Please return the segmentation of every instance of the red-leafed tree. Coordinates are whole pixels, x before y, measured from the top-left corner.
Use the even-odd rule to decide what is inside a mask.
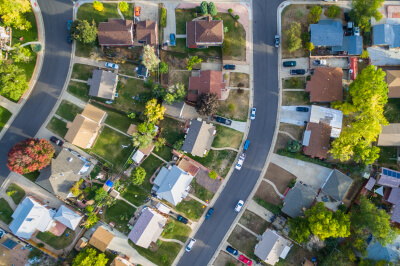
[[[24,174],[39,170],[45,167],[50,164],[52,158],[55,151],[53,146],[47,140],[43,139],[38,139],[30,138],[15,144],[8,154],[8,161],[7,165],[10,170],[20,174]]]

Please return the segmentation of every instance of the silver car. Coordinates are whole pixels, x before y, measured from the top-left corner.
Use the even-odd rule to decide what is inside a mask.
[[[251,120],[254,120],[256,115],[256,108],[252,108],[251,111],[251,117],[250,115]]]
[[[106,64],[105,62],[105,65],[106,67],[118,70],[119,69],[119,65],[117,64],[107,62]]]

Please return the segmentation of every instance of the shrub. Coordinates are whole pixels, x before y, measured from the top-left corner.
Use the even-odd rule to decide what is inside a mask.
[[[334,5],[330,5],[328,8],[327,12],[327,16],[330,18],[338,18],[340,14],[341,10],[339,6]]]
[[[37,53],[41,51],[42,47],[41,44],[31,44],[31,48],[33,52]]]
[[[229,110],[233,112],[235,109],[235,105],[232,103],[228,105]]]
[[[201,7],[200,6],[196,6],[195,8],[195,12],[197,13],[201,13]],[[197,15],[198,14],[196,14],[196,15]]]
[[[166,263],[168,258],[166,254],[163,254],[161,258],[161,261],[165,263],[165,261]]]
[[[296,183],[296,179],[295,179],[291,180],[291,181],[288,186],[291,188],[294,187],[295,183]]]
[[[303,32],[305,33],[301,33],[301,39],[303,43],[306,43],[310,41],[310,33],[308,32]]]
[[[235,17],[235,20],[239,20],[240,19],[239,15],[235,15],[234,19]]]
[[[225,26],[224,29],[224,33],[227,33],[229,30],[227,26]]]
[[[237,91],[238,94],[243,94],[244,92],[245,91],[241,88],[237,89]],[[241,84],[243,83],[238,84],[240,85]],[[237,86],[239,87],[241,86]],[[243,84],[243,86],[244,86],[244,85]]]
[[[229,8],[231,9],[228,9],[228,13],[231,14],[233,13],[233,9]]]
[[[227,80],[229,76],[228,75],[226,72],[224,75],[224,79]]]
[[[347,210],[347,207],[343,204],[342,204],[338,206],[338,210],[342,211],[344,214]]]
[[[167,72],[168,74],[169,68],[169,67],[167,63],[163,62],[162,61],[159,65],[159,69],[160,73],[166,74]]]
[[[167,12],[165,8],[161,8],[160,21],[160,26],[162,27],[166,27],[167,21]]]
[[[314,5],[310,10],[308,18],[309,22],[313,24],[318,23],[319,19],[322,12],[322,10],[321,6],[318,5]]]
[[[210,173],[208,174],[211,179],[216,179],[217,177],[217,173],[214,171],[210,171],[212,172],[208,172]]]
[[[101,12],[102,11],[104,10],[104,7],[102,3],[98,1],[94,1],[93,4],[94,9]]]
[[[45,245],[42,243],[38,243],[37,246],[39,248],[43,248]]]
[[[302,44],[301,37],[300,39],[301,33],[301,27],[300,23],[296,22],[292,22],[288,30],[284,31],[287,36],[287,49],[289,52],[293,52],[301,48]]]
[[[216,16],[218,12],[216,7],[214,3],[212,2],[211,1],[208,5],[208,11],[210,15],[215,16]]]
[[[145,169],[140,166],[139,166],[135,168],[134,169],[131,174],[131,179],[133,184],[136,185],[141,185],[145,179],[146,173]]]
[[[305,49],[309,51],[311,51],[315,48],[312,42],[307,42],[305,45]]]
[[[367,50],[363,50],[363,51],[360,57],[363,59],[368,59],[369,58],[369,54]]]
[[[208,13],[208,5],[206,1],[202,1],[204,2],[201,2],[200,6],[201,12],[203,15],[207,15]]]
[[[119,3],[119,9],[123,12],[128,11],[129,9],[129,5],[124,1],[123,1]]]

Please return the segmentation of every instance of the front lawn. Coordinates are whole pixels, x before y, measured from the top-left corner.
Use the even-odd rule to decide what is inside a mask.
[[[233,72],[229,73],[229,86],[233,87],[237,87],[250,88],[249,81],[249,74],[245,73],[242,73]]]
[[[10,216],[12,216],[13,212],[12,208],[11,208],[6,200],[2,198],[0,198],[0,220],[7,224],[12,223],[10,222],[14,219]]]
[[[242,24],[234,19],[229,13],[218,13],[216,16],[222,18],[223,22],[223,26],[228,28],[228,32],[224,33],[224,41],[229,48],[224,52],[224,60],[231,60],[246,61],[246,32]]]
[[[309,93],[307,93],[304,91],[284,91],[283,94],[282,102],[282,106],[299,105],[310,105],[309,98]]]
[[[114,3],[103,3],[104,9],[103,11],[99,11],[95,10],[92,3],[87,3],[80,5],[80,6],[77,13],[77,19],[83,20],[87,20],[90,24],[94,19],[97,25],[98,25],[99,22],[107,22],[109,18],[115,18],[120,19],[120,17],[118,13],[118,5]]]
[[[65,136],[68,130],[69,129],[65,126],[67,125],[65,122],[58,118],[54,117],[53,116],[48,124],[47,124],[46,128],[57,135],[58,136],[62,138]]]
[[[75,237],[75,233],[72,229],[67,228],[61,236],[57,236],[53,234],[48,231],[44,232],[38,232],[37,236],[36,237],[40,240],[57,250],[60,250],[65,248],[69,246],[73,241]]]
[[[95,69],[100,69],[97,67],[88,65],[80,64],[74,64],[72,73],[71,78],[81,80],[87,81],[88,79],[92,77],[93,71]]]
[[[128,240],[129,245],[131,245],[134,249],[138,251],[139,254],[151,261],[157,265],[163,265],[167,266],[172,265],[173,262],[175,258],[179,252],[182,246],[180,244],[172,242],[167,242],[159,241],[159,245],[156,251],[151,251],[150,249],[146,249],[138,246],[134,244],[131,240]]]
[[[112,106],[118,109],[128,113],[134,111],[135,113],[144,112],[145,108],[146,101],[141,98],[147,99],[150,95],[150,89],[145,88],[143,80],[128,78],[120,77],[120,81],[118,83],[117,89],[118,97],[115,98]],[[148,94],[147,98],[144,94]]]
[[[96,54],[96,53],[101,51],[101,47],[93,44],[85,44],[79,41],[76,41],[76,45],[75,56],[81,57],[90,58],[92,54]]]
[[[221,57],[222,56],[222,52],[221,47],[217,46],[211,46],[207,48],[202,49],[198,48],[188,48],[186,45],[186,38],[179,38],[177,39],[176,40],[176,46],[169,46],[168,49],[169,50],[184,53],[192,55],[203,56]],[[207,61],[205,60],[203,59],[203,61]]]
[[[231,147],[235,149],[239,148],[243,138],[243,133],[233,129],[224,126],[218,125],[216,125],[217,131],[217,133],[212,144],[212,146],[218,148]]]
[[[150,192],[153,186],[149,181],[151,177],[155,172],[159,166],[161,166],[163,162],[152,154],[150,154],[142,163],[140,166],[145,169],[146,173],[146,176],[144,181],[141,186]]]
[[[391,123],[400,123],[400,99],[398,98],[389,98],[387,103],[384,108],[384,115],[390,124]]]
[[[89,96],[89,86],[85,83],[70,81],[67,89],[69,93],[78,98],[86,102],[88,102],[90,97]]]
[[[23,174],[23,176],[32,182],[35,182],[38,177],[40,174],[40,172],[38,171],[33,171],[35,172],[26,173],[28,174]]]
[[[158,151],[153,150],[153,153],[157,154],[159,156],[168,162],[172,160],[172,148],[169,147],[165,145]]]
[[[218,109],[217,114],[224,117],[235,120],[239,121],[246,122],[248,117],[249,99],[249,90],[236,89],[238,90],[231,90],[229,93],[229,97],[225,100],[220,102],[220,106]]]
[[[56,114],[65,119],[72,122],[77,114],[81,114],[83,111],[83,109],[76,105],[66,100],[62,100],[62,101],[58,108],[56,112]]]
[[[194,190],[194,196],[204,201],[204,202],[211,201],[214,195],[214,193],[208,190],[202,186],[197,183],[195,178],[194,178],[191,184],[191,185]]]
[[[121,10],[121,12],[126,20],[132,20],[134,12],[134,4],[132,3],[128,3],[129,8],[127,9],[129,10],[122,12]]]
[[[110,207],[106,207],[104,211],[103,218],[103,219],[106,223],[110,223],[111,222],[115,223],[115,228],[119,231],[125,234],[129,233],[129,228],[127,225],[128,222],[132,217],[136,210],[135,208],[122,200],[116,200],[116,203]]]
[[[7,194],[11,194],[10,198],[11,197],[13,199],[14,203],[18,205],[20,202],[25,196],[25,191],[20,187],[16,184],[15,183],[11,183],[6,190]]]
[[[92,152],[111,163],[112,163],[115,169],[119,169],[123,167],[125,163],[128,159],[128,157],[132,152],[133,148],[132,146],[132,142],[130,138],[114,130],[109,127],[105,126],[92,149]],[[122,145],[129,146],[129,147],[123,149]]]
[[[166,142],[171,145],[172,145],[178,140],[183,139],[185,135],[183,131],[184,127],[184,123],[181,122],[171,118],[165,117],[164,118],[159,124],[160,129],[161,127],[161,136],[166,139]]]
[[[136,206],[139,206],[143,204],[147,197],[151,196],[150,195],[149,191],[146,190],[141,187],[131,184],[130,183],[126,190],[122,195],[122,197],[130,202]]]
[[[184,216],[191,220],[196,221],[201,217],[205,209],[203,208],[203,204],[199,202],[194,199],[190,199],[189,201],[183,200],[175,207],[177,211],[178,211],[184,214]]]
[[[253,232],[259,235],[262,235],[266,230],[269,224],[270,223],[256,214],[246,209],[244,213],[238,222]]]
[[[10,118],[12,115],[12,113],[8,110],[5,108],[0,106],[0,132],[7,123]]]
[[[191,156],[193,155],[187,154],[187,155],[195,160],[204,166],[218,173],[218,175],[224,178],[228,173],[236,157],[236,153],[235,151],[227,150],[223,150],[219,151],[215,150],[210,150],[207,156],[205,157]]]
[[[254,248],[257,243],[257,237],[255,236],[238,225],[236,225],[233,231],[229,237],[227,241],[230,244],[236,249],[250,257],[254,257]]]
[[[185,243],[192,230],[191,229],[190,227],[180,222],[174,218],[170,217],[168,220],[168,223],[164,228],[168,228],[168,224],[174,223],[173,224],[172,230],[170,230],[164,229],[164,231],[162,235],[163,238],[170,239],[176,239],[181,241]]]
[[[287,78],[283,79],[283,89],[305,89],[306,83],[305,78],[303,77],[294,77],[290,78]]]

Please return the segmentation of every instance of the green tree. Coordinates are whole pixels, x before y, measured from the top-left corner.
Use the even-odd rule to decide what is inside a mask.
[[[39,259],[43,256],[43,252],[39,249],[37,248],[33,248],[33,250],[29,253],[28,257],[29,259],[33,259],[35,258]]]
[[[238,21],[240,17],[238,16],[240,15],[235,15],[234,19],[235,17],[235,21],[236,19]]]
[[[142,122],[144,123],[139,124],[137,127],[138,132],[142,134],[147,134],[153,136],[155,135],[155,125],[152,123]]]
[[[102,11],[104,10],[104,7],[102,3],[98,1],[94,1],[93,4],[94,9],[101,12]]]
[[[158,104],[156,99],[152,99],[146,103],[146,108],[144,113],[147,117],[148,122],[151,123],[156,123],[164,118],[163,116],[165,112],[165,107],[164,107],[160,104]]]
[[[298,141],[294,140],[289,140],[291,141],[288,141],[286,145],[286,149],[290,152],[293,152],[294,153],[299,151],[301,147],[301,145]]]
[[[83,226],[87,229],[91,228],[92,226],[96,224],[99,220],[98,216],[94,213],[91,213],[88,217],[85,223],[85,226]]]
[[[85,207],[85,211],[88,213],[92,213],[94,210],[94,206],[92,205],[88,205]]]
[[[145,148],[149,146],[152,142],[153,136],[146,134],[134,133],[132,136],[133,146],[136,146],[140,148]]]
[[[93,20],[91,25],[87,20],[76,20],[72,23],[71,30],[71,37],[76,40],[86,44],[92,44],[96,41],[97,37],[97,27],[95,21]]]
[[[328,17],[333,19],[338,18],[341,12],[341,10],[339,6],[335,5],[330,5],[327,10],[327,15]]]
[[[310,236],[310,231],[309,224],[306,218],[300,217],[296,217],[298,218],[290,219],[289,222],[290,230],[289,235],[290,237],[299,243],[306,242],[307,242]]]
[[[292,22],[289,28],[285,32],[285,33],[287,36],[287,49],[289,52],[293,52],[301,48],[302,47],[301,34],[301,27],[300,23],[296,22]]]
[[[128,114],[127,117],[133,119],[137,116],[136,115],[134,112],[132,112]]]
[[[167,10],[165,8],[161,8],[160,17],[160,26],[162,27],[166,27],[167,23]]]
[[[369,57],[369,52],[367,50],[363,50],[363,51],[360,57],[363,59],[368,59]]]
[[[119,3],[119,8],[121,12],[124,12],[129,10],[129,5],[124,1],[120,2]]]
[[[139,166],[135,168],[134,168],[132,172],[130,178],[131,176],[132,183],[135,185],[141,185],[143,182],[146,176],[146,172],[144,168],[140,166]]]
[[[83,182],[83,179],[81,179],[75,183],[70,189],[70,192],[76,197],[77,197],[82,194],[82,189],[81,191],[80,187]]]
[[[311,52],[311,51],[315,48],[312,42],[306,42],[305,45],[305,49]]]
[[[202,1],[204,2],[201,2],[200,6],[201,12],[203,15],[207,15],[208,13],[208,3],[206,1]]]
[[[155,53],[155,51],[153,47],[149,45],[147,45],[143,47],[142,61],[143,59],[142,64],[150,71],[151,71],[155,70],[158,66],[160,62],[160,60]]]
[[[166,142],[166,139],[164,138],[158,138],[156,142],[155,140],[155,146],[154,148],[157,153],[165,144]]]
[[[209,116],[217,112],[217,111],[219,107],[219,100],[217,94],[213,93],[204,94],[204,93],[198,97],[195,108],[198,113],[202,115]]]
[[[29,62],[31,58],[32,55],[29,49],[25,47],[21,47],[21,46],[19,43],[14,46],[15,49],[12,51],[13,55],[12,57],[14,62]]]
[[[306,218],[308,222],[311,233],[316,236],[323,240],[330,237],[335,237],[333,238],[342,237],[348,237],[350,234],[350,217],[338,210],[334,214],[331,210],[326,209],[323,202],[319,202],[318,204],[314,206],[309,210],[305,211]]]
[[[96,250],[92,248],[86,248],[82,250],[81,250],[79,254],[74,258],[72,266],[104,266],[107,264],[108,260],[105,256],[105,254],[103,253],[97,254]]]
[[[0,0],[0,11],[1,19],[5,26],[9,26],[21,30],[29,30],[32,26],[30,22],[25,18],[25,13],[32,12],[31,5],[29,0]]]
[[[352,3],[352,9],[349,14],[354,20],[357,25],[363,30],[367,32],[371,31],[370,30],[370,20],[372,16],[376,21],[377,21],[381,20],[382,16],[381,11],[380,13],[379,9],[383,4],[384,0],[353,0]]]
[[[101,187],[96,190],[94,199],[97,203],[101,203],[107,196],[108,195],[106,191]]]
[[[208,11],[211,16],[216,16],[218,12],[216,7],[214,3],[212,2],[211,1],[208,5]]]
[[[233,9],[229,8],[231,9],[228,9],[228,13],[231,14],[233,13]]]
[[[214,171],[210,171],[209,174],[208,174],[211,179],[216,179],[218,176],[216,172]]]
[[[163,98],[164,100],[167,104],[171,104],[174,102],[176,102],[183,101],[186,95],[186,91],[184,85],[185,84],[178,83],[173,86],[171,86],[166,92],[165,90],[165,94]]]
[[[317,5],[314,5],[310,10],[308,17],[308,19],[309,23],[314,24],[319,22],[320,16],[322,12],[322,10],[321,6]]]
[[[198,64],[199,64],[203,61],[202,60],[201,58],[198,58],[198,56],[192,56],[188,61],[187,69],[190,70],[192,70],[193,65]]]
[[[0,67],[0,94],[7,98],[8,98],[14,101],[18,101],[23,94],[28,88],[28,83],[26,79],[25,70],[21,68],[14,64],[2,64]]]
[[[179,139],[181,140],[177,140],[173,145],[173,148],[178,151],[181,151],[183,145],[184,139]]]
[[[165,74],[168,73],[169,69],[169,68],[168,64],[164,62],[160,62],[159,67],[160,74],[161,73]]]

